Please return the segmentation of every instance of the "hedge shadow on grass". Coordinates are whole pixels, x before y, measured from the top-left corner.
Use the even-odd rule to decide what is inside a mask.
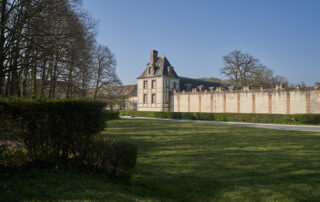
[[[39,195],[46,188],[36,185],[42,191],[30,192],[39,194],[35,196],[23,195],[24,199],[45,200],[49,199],[64,200],[79,200],[84,199],[101,201],[106,200],[131,201],[137,200],[172,201],[242,201],[246,200],[255,201],[295,201],[316,201],[320,196],[319,187],[320,147],[318,143],[320,139],[319,134],[303,132],[282,131],[250,128],[241,128],[226,126],[215,126],[185,123],[159,123],[147,121],[122,120],[111,122],[103,135],[113,137],[120,141],[125,140],[134,141],[139,150],[139,157],[136,170],[136,174],[130,184],[124,184],[118,181],[114,182],[98,175],[71,173],[64,172],[58,175],[54,172],[47,175],[43,174],[39,181],[46,181],[45,185],[51,190],[47,195]],[[34,179],[25,177],[21,179],[15,178],[21,183],[27,181],[31,184]],[[174,138],[164,144],[163,139]],[[147,128],[148,132],[144,133]],[[20,191],[24,188],[20,187]]]

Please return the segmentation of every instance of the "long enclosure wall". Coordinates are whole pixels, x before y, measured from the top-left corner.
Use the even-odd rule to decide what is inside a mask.
[[[190,92],[174,92],[173,97],[171,100],[171,104],[174,112],[206,112],[213,113],[217,112],[238,113],[259,113],[282,114],[313,113],[320,113],[320,89],[311,88],[303,89],[285,89],[251,90],[247,89],[242,91],[221,91],[221,89],[214,91],[198,91],[194,89]]]

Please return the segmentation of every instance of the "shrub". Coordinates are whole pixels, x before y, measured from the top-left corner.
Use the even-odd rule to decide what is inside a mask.
[[[27,162],[29,161],[29,159],[25,150],[24,151],[21,147],[13,149],[10,149],[3,145],[0,145],[0,166],[2,167],[6,167],[21,166]]]
[[[110,110],[106,111],[105,112],[105,120],[116,120],[120,118],[119,115],[119,111],[115,111]]]
[[[28,152],[30,159],[47,160],[67,159],[70,155],[75,156],[79,154],[79,150],[83,150],[86,146],[87,142],[104,129],[105,124],[104,103],[100,102],[96,102],[75,100],[49,101],[34,101],[6,100],[0,102],[0,114],[6,114],[0,118],[0,122],[6,123],[1,125],[3,131],[10,132],[10,136],[16,136],[25,146]]]
[[[178,119],[193,120],[197,120],[220,121],[245,122],[260,123],[272,123],[295,124],[320,124],[320,114],[289,114],[291,115],[283,114],[267,114],[233,113],[205,113],[183,112],[157,112],[137,111],[129,110],[127,111],[120,111],[120,116],[130,116],[132,115],[138,117],[142,117],[165,118]]]
[[[119,142],[112,140],[107,140],[103,141],[99,140],[101,141],[96,141],[92,143],[89,150],[84,158],[84,162],[87,166],[97,170],[105,172],[109,177],[114,178],[122,178],[126,179],[130,177],[133,173],[134,168],[137,160],[137,147],[131,144],[124,142]]]
[[[18,166],[29,161],[40,162],[44,165],[56,165],[62,163],[73,163],[73,165],[85,165],[96,170],[104,171],[109,177],[128,178],[133,174],[133,170],[137,159],[137,148],[133,145],[122,142],[98,140],[97,134],[104,129],[106,120],[119,119],[119,112],[115,111],[105,111],[105,104],[101,102],[86,101],[80,100],[39,100],[35,101],[29,100],[0,100],[0,142],[9,142],[22,143],[22,148],[8,148],[4,145],[0,144],[0,167]]]

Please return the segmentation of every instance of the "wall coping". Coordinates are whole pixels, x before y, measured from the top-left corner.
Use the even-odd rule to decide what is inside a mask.
[[[210,90],[204,89],[206,90],[201,91],[196,88],[193,88],[192,91],[173,91],[175,95],[176,94],[182,95],[187,94],[229,94],[248,93],[272,93],[291,92],[302,92],[319,91],[320,93],[320,88],[310,87],[303,88],[297,87],[295,88],[291,88],[275,89],[249,89],[248,91],[247,87],[245,90],[222,89]]]

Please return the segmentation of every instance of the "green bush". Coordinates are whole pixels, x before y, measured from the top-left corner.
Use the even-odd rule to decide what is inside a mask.
[[[77,156],[82,149],[86,147],[86,143],[97,134],[104,129],[105,125],[104,103],[100,102],[96,102],[75,100],[51,101],[22,101],[18,100],[10,101],[0,101],[0,103],[2,114],[6,114],[6,116],[0,117],[0,122],[6,122],[4,131],[10,132],[12,136],[17,136],[20,141],[24,144],[28,152],[30,159],[45,160],[67,159],[70,155]]]
[[[25,150],[22,148],[9,149],[2,145],[0,145],[0,163],[1,167],[12,167],[17,166],[17,167],[21,166],[25,164],[29,161],[29,159]]]
[[[4,101],[0,101],[0,106],[1,113],[7,116],[0,116],[0,123],[6,123],[1,125],[2,131],[5,131],[18,138],[25,146],[31,159],[45,160],[49,159],[54,160],[58,158],[67,158],[71,155],[77,155],[79,148],[85,147],[87,142],[96,134],[98,134],[105,127],[104,107],[104,103],[75,100],[53,101],[33,101],[8,100]]]
[[[116,120],[120,118],[119,115],[119,111],[115,111],[110,110],[106,111],[105,112],[105,120]]]
[[[12,141],[21,144],[23,149],[8,148],[0,144],[0,166],[5,167],[19,165],[24,162],[30,161],[39,162],[50,165],[66,162],[68,163],[72,162],[76,165],[85,165],[97,170],[104,171],[109,177],[116,177],[127,178],[131,176],[137,159],[137,148],[133,145],[122,142],[97,140],[97,135],[104,129],[106,120],[119,119],[119,112],[115,111],[106,111],[104,102],[98,102],[78,100],[0,100],[0,143]]]
[[[103,141],[99,140],[101,141],[96,141],[91,145],[88,153],[84,158],[85,164],[89,167],[101,171],[105,172],[109,177],[114,178],[123,178],[128,179],[133,173],[134,169],[137,159],[137,147],[131,144],[124,142],[119,142],[112,140],[107,140]]]
[[[218,121],[241,122],[261,123],[296,124],[320,124],[320,114],[289,114],[291,115],[283,114],[266,114],[232,113],[204,113],[182,112],[152,112],[140,111],[129,110],[125,111],[120,111],[120,116],[132,116],[141,117],[164,118],[176,119],[193,120],[199,120]]]

